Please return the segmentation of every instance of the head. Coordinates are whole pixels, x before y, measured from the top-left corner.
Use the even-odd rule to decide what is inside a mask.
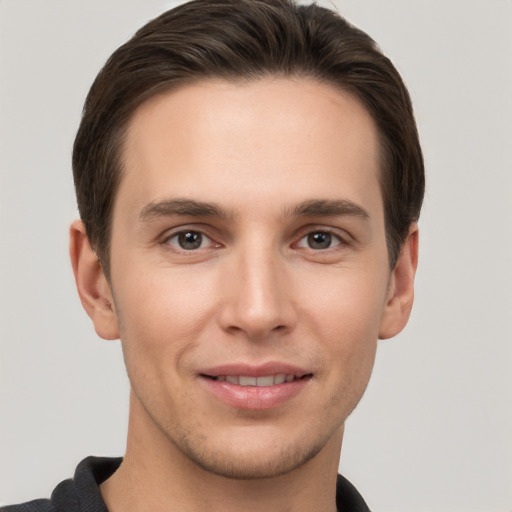
[[[80,297],[101,338],[120,338],[132,389],[130,433],[137,432],[139,442],[128,453],[170,455],[165,459],[233,478],[262,478],[287,473],[307,463],[335,466],[345,420],[360,399],[370,377],[378,338],[392,337],[406,325],[412,302],[417,253],[416,222],[423,193],[423,167],[410,100],[397,71],[370,38],[328,10],[278,0],[197,0],[181,6],[150,22],[112,56],[92,86],[75,144],[73,162],[82,224],[72,228],[71,252]]]
[[[269,76],[311,78],[349,93],[359,100],[372,117],[378,128],[380,148],[380,182],[384,203],[387,241],[390,267],[394,265],[411,224],[418,219],[424,192],[424,172],[422,155],[410,99],[404,83],[390,60],[383,55],[373,40],[334,12],[315,5],[299,6],[288,0],[200,0],[187,3],[165,13],[142,28],[110,57],[93,84],[85,103],[82,120],[74,145],[73,168],[79,211],[89,239],[97,253],[108,278],[110,271],[110,246],[112,213],[116,192],[123,175],[122,155],[127,126],[137,107],[157,93],[212,78],[220,78],[234,82],[252,82]]]

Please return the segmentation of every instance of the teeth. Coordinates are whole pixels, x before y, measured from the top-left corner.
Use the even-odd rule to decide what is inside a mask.
[[[274,377],[274,384],[280,384],[284,383],[286,379],[286,375],[284,374],[279,374]]]
[[[258,377],[256,380],[256,385],[259,386],[270,386],[274,385],[274,377],[272,376],[265,376],[263,377]]]
[[[287,375],[285,374],[276,374],[278,375],[273,375],[257,377],[249,376],[235,376],[231,375],[215,377],[215,380],[243,386],[250,386],[267,387],[293,381],[296,377],[292,374]]]
[[[259,380],[255,377],[241,376],[239,378],[239,385],[244,386],[256,386],[257,384],[257,380]]]

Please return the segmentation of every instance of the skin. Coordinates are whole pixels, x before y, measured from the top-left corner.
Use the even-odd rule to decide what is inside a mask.
[[[118,471],[100,487],[109,511],[168,510],[334,510],[335,483],[345,420],[361,398],[370,377],[378,339],[394,336],[406,325],[412,304],[414,276],[417,262],[417,228],[413,225],[394,269],[390,269],[385,238],[383,202],[379,185],[379,144],[376,126],[362,105],[348,94],[312,80],[271,78],[249,83],[233,83],[220,80],[207,81],[155,96],[139,107],[130,122],[123,157],[125,170],[114,204],[110,282],[106,279],[79,220],[71,226],[71,256],[80,298],[99,335],[106,339],[121,338],[131,388],[129,433],[125,460]],[[230,406],[212,395],[201,372],[206,368],[231,363],[258,365],[270,362],[287,363],[307,370],[310,377],[299,393],[280,405],[263,410]],[[186,231],[202,242],[196,249],[181,246]],[[197,202],[212,204],[220,211],[198,211]]]

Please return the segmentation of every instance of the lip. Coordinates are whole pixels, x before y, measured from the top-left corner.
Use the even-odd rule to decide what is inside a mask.
[[[245,363],[236,363],[220,365],[213,367],[203,369],[198,373],[212,377],[217,377],[223,375],[244,375],[254,377],[259,377],[267,375],[284,374],[292,374],[298,377],[313,373],[306,369],[285,363],[275,362],[269,362],[259,365],[253,365]]]
[[[221,365],[201,370],[199,374],[200,380],[212,394],[217,399],[231,407],[249,410],[265,410],[280,406],[298,395],[307,385],[311,379],[313,373],[306,369],[285,363],[269,362],[261,365],[253,365],[241,363]],[[296,380],[268,386],[244,386],[214,379],[220,376],[236,376],[259,377],[279,374],[294,375]]]

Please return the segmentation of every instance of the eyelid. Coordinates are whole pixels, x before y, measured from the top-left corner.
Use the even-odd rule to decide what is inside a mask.
[[[298,243],[310,234],[315,233],[328,233],[339,240],[339,244],[324,250],[325,251],[341,246],[349,246],[354,242],[354,238],[346,231],[342,229],[329,226],[321,225],[309,225],[300,229],[296,237],[295,237],[297,241],[292,244],[297,246]],[[314,251],[318,252],[321,251],[317,249]]]
[[[217,242],[210,229],[203,225],[186,224],[174,227],[165,231],[160,238],[160,244],[169,248],[177,252],[190,254],[202,250],[207,250],[211,248],[222,247],[221,243]],[[171,244],[168,242],[173,238],[181,234],[189,232],[199,233],[210,241],[209,247],[187,250]]]
[[[191,254],[200,250],[207,250],[213,248],[219,248],[225,245],[217,240],[219,239],[219,233],[212,233],[213,230],[207,225],[190,223],[177,226],[167,229],[159,238],[159,244],[169,247],[178,252]],[[330,250],[334,250],[353,245],[356,241],[352,235],[344,229],[336,227],[317,224],[311,224],[302,227],[298,230],[293,238],[295,241],[290,245],[297,247],[300,241],[310,234],[321,232],[328,233],[337,239],[339,243],[332,247],[325,249],[313,249],[305,247],[298,247],[304,249],[316,252],[326,252]],[[195,232],[199,233],[210,240],[210,247],[192,250],[186,250],[169,244],[170,239],[184,232]]]
[[[344,245],[344,240],[342,239],[336,234],[326,231],[321,231],[313,231],[308,233],[301,238],[297,244],[298,247],[311,250],[318,251],[326,251],[330,249],[333,249],[341,245]],[[308,239],[311,234],[317,234],[319,233],[323,233],[327,234],[331,236],[331,242],[335,242],[328,247],[323,249],[322,248],[316,249],[308,246]],[[304,245],[302,245],[302,241],[306,241]]]
[[[204,244],[210,245],[212,241],[207,235],[202,233],[190,230],[185,230],[187,231],[178,232],[167,238],[166,243],[169,245],[171,245],[178,250],[182,250],[186,252],[192,252],[201,249],[205,249]],[[185,249],[179,246],[179,236],[185,233],[193,233],[197,234],[201,236],[201,242],[199,247],[189,249]],[[175,238],[177,243],[176,245],[172,242]]]

